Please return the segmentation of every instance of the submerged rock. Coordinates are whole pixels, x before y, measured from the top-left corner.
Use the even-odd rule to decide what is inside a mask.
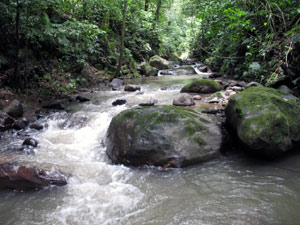
[[[16,99],[12,101],[4,110],[4,112],[5,112],[10,116],[14,118],[19,118],[23,116],[23,112],[24,113],[22,104],[17,100]]]
[[[167,167],[183,167],[210,160],[219,156],[222,140],[222,135],[219,127],[216,123],[211,121],[207,116],[200,114],[192,110],[174,106],[154,106],[150,107],[138,107],[121,112],[120,114],[113,118],[108,130],[107,143],[107,154],[113,163],[136,167],[148,165]]]
[[[124,89],[124,91],[131,92],[140,91],[141,89],[141,87],[137,85],[127,84]]]
[[[127,103],[128,102],[124,99],[119,99],[115,100],[112,104],[114,106],[123,105]]]
[[[76,96],[76,100],[79,102],[87,102],[91,100],[87,98],[82,96]]]
[[[38,168],[34,167],[19,166],[19,165],[8,163],[2,163],[0,166],[0,190],[9,189],[21,191],[34,190],[39,190],[53,185],[56,186],[63,186],[67,184],[67,176],[61,172],[55,171],[56,172],[50,171],[42,170]]]
[[[32,129],[39,130],[43,130],[44,128],[45,127],[41,124],[37,123],[34,123],[30,125],[31,130]]]
[[[29,146],[36,148],[38,145],[38,141],[32,138],[29,138],[25,139],[22,145]]]
[[[157,68],[159,70],[165,70],[169,69],[170,65],[169,61],[165,59],[164,59],[157,55],[153,56],[150,60],[150,65],[153,67]]]
[[[204,94],[209,93],[213,93],[222,90],[222,85],[221,85],[217,82],[211,79],[199,79],[191,82],[182,88],[181,93],[200,93]]]
[[[225,111],[227,118],[227,123],[236,133],[241,142],[248,147],[251,151],[260,155],[268,156],[272,157],[285,152],[289,150],[293,147],[293,143],[298,143],[300,140],[300,106],[297,102],[297,98],[293,96],[271,88],[257,87],[252,87],[231,97]]]
[[[195,103],[192,96],[188,94],[184,93],[185,94],[182,94],[176,97],[173,101],[173,105],[178,106],[191,106],[195,105]]]

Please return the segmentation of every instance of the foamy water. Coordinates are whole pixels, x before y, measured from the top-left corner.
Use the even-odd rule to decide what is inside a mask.
[[[59,225],[112,224],[273,224],[295,224],[299,222],[300,196],[299,155],[294,155],[277,162],[269,163],[250,159],[242,154],[232,154],[192,168],[163,171],[154,168],[150,169],[133,169],[118,165],[112,165],[105,153],[105,143],[106,133],[111,120],[117,114],[142,102],[153,100],[158,100],[158,104],[171,104],[173,97],[177,95],[186,78],[161,77],[142,81],[144,94],[106,91],[90,94],[92,102],[71,106],[68,113],[60,113],[52,114],[47,121],[48,128],[34,137],[39,141],[39,146],[34,156],[23,156],[19,159],[25,164],[36,165],[43,168],[59,170],[72,174],[67,186],[38,192],[22,193],[4,192],[0,193],[0,225],[55,224]],[[112,102],[119,98],[125,98],[128,103],[122,106],[112,107]],[[159,87],[173,85],[170,91],[162,91]],[[22,143],[16,137],[15,142]],[[79,118],[79,123],[72,123]]]

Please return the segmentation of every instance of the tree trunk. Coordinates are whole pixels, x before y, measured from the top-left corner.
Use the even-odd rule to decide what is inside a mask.
[[[118,66],[116,74],[116,77],[119,77],[121,75],[121,71],[122,63],[124,55],[124,42],[125,36],[126,20],[127,10],[128,0],[124,0],[124,2],[122,14],[123,19],[122,20],[122,28],[121,39],[120,54],[119,59]]]
[[[160,12],[161,7],[162,3],[162,0],[157,0],[157,5],[155,19],[155,28],[157,28],[159,24]]]
[[[151,0],[145,0],[145,5],[144,10],[147,11],[149,10],[149,1]]]
[[[12,85],[17,89],[19,85],[20,81],[20,76],[19,61],[19,57],[20,43],[19,36],[20,18],[20,4],[19,0],[16,0],[16,20],[15,29],[16,41],[15,58],[15,63],[14,74],[15,76],[12,82],[14,83]]]

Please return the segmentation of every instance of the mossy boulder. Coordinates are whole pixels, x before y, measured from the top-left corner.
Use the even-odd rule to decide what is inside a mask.
[[[107,143],[107,154],[114,163],[138,167],[148,165],[167,167],[183,167],[210,160],[219,156],[222,140],[222,135],[218,125],[207,117],[192,110],[174,106],[152,106],[150,107],[138,107],[121,112],[120,114],[113,118],[108,130]]]
[[[141,67],[141,71],[143,75],[148,76],[157,76],[158,74],[158,69],[157,69],[154,67],[150,66],[150,64],[143,64]]]
[[[170,64],[169,61],[157,55],[153,56],[150,60],[150,65],[153,67],[157,68],[159,70],[165,70],[170,68]]]
[[[300,106],[296,99],[293,95],[287,94],[273,88],[257,87],[251,87],[231,97],[225,110],[227,123],[236,133],[241,142],[253,152],[264,156],[273,157],[281,154],[291,149],[294,145],[296,143],[300,141]]]
[[[222,85],[215,81],[211,79],[196,79],[198,80],[194,80],[182,88],[181,93],[200,93],[204,94],[209,93],[214,93],[219,91],[222,90]]]

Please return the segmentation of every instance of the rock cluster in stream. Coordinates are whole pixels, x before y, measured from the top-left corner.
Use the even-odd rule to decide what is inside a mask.
[[[197,79],[184,86],[181,90],[181,94],[174,98],[172,106],[139,107],[127,110],[114,117],[108,130],[107,143],[107,154],[113,163],[131,166],[139,166],[151,165],[164,167],[182,167],[212,159],[219,156],[223,146],[229,147],[224,141],[229,139],[238,141],[242,148],[251,152],[258,156],[275,157],[300,145],[300,108],[299,99],[292,95],[287,87],[282,87],[278,90],[271,88],[266,88],[256,82],[244,83],[246,82],[219,78],[219,80],[207,79]],[[160,69],[166,69],[167,63],[158,57],[154,57],[152,65]],[[208,67],[196,67],[199,71],[213,74]],[[198,108],[198,104],[208,104],[210,107]],[[218,117],[207,117],[205,114],[216,114]],[[228,133],[220,131],[228,128]],[[160,90],[167,90],[171,88],[165,87]],[[182,107],[193,107],[193,110],[189,109]],[[218,122],[210,119],[217,118]]]
[[[1,135],[7,135],[16,134],[20,140],[24,137],[22,145],[18,144],[13,144],[9,146],[2,147],[0,150],[0,190],[10,189],[19,191],[38,190],[48,187],[66,185],[68,176],[59,171],[50,171],[35,167],[21,165],[14,161],[15,155],[34,155],[37,150],[38,152],[38,141],[33,138],[28,137],[28,134],[33,134],[42,130],[48,126],[40,123],[38,119],[43,118],[42,112],[46,109],[45,113],[49,110],[64,110],[67,104],[79,102],[86,102],[90,99],[79,95],[75,97],[68,96],[64,99],[51,101],[43,104],[43,110],[41,109],[33,115],[29,115],[28,111],[33,110],[24,105],[19,101],[18,101],[14,95],[7,95],[7,92],[0,92],[0,99],[4,102],[2,111],[0,111],[0,127]],[[65,127],[73,125],[71,124],[64,124]],[[76,125],[80,124],[77,119],[76,120]],[[83,124],[82,118],[79,119]]]

